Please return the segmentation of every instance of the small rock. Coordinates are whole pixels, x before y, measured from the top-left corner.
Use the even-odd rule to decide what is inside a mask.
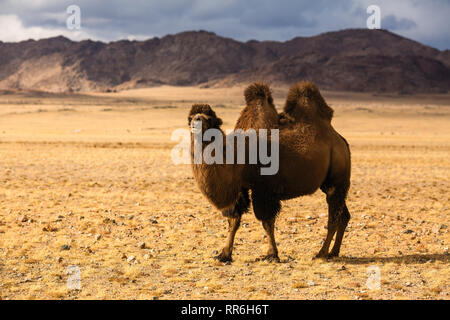
[[[43,228],[42,230],[46,232],[55,232],[59,230],[57,228],[50,225],[48,225],[44,227]]]
[[[145,242],[140,242],[138,245],[139,248],[142,249],[146,249],[146,245]]]
[[[70,248],[70,245],[65,244],[61,246],[61,250],[70,250],[71,246]]]
[[[22,222],[27,222],[28,221],[28,217],[26,215],[24,216],[19,220]]]
[[[406,234],[410,234],[414,233],[414,231],[410,229],[406,230],[402,233]]]
[[[308,280],[307,283],[307,285],[311,287],[311,286],[315,286],[315,282],[312,280]]]
[[[97,241],[101,239],[101,235],[100,234],[96,234],[95,236],[95,240]]]
[[[443,230],[447,228],[447,225],[443,224],[441,225],[436,225],[432,228],[432,232],[436,234],[439,234],[441,230]]]
[[[135,256],[131,256],[127,258],[127,262],[133,262],[135,260]]]

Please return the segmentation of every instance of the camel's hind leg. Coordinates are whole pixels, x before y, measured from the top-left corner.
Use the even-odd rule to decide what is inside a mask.
[[[344,204],[341,211],[339,216],[338,217],[338,227],[335,242],[330,254],[329,253],[329,257],[338,257],[339,255],[341,245],[345,230],[347,226],[350,219],[350,214],[346,205],[344,201]]]
[[[232,261],[232,254],[234,241],[236,233],[239,228],[241,222],[241,218],[242,214],[248,211],[250,203],[248,192],[248,190],[242,190],[241,194],[234,208],[227,209],[222,212],[223,215],[228,218],[229,231],[226,244],[219,255],[215,258],[222,262]]]
[[[256,218],[261,221],[264,228],[267,234],[268,238],[268,243],[269,247],[267,255],[262,258],[265,260],[279,262],[278,252],[275,240],[274,228],[275,224],[276,217],[281,208],[279,200],[273,198],[270,194],[265,192],[262,190],[255,189],[257,190],[252,190],[252,198],[253,208]]]
[[[341,186],[339,187],[322,187],[322,190],[327,194],[328,212],[329,210],[328,221],[328,229],[327,236],[323,245],[316,258],[326,258],[338,256],[344,233],[347,225],[350,219],[350,215],[345,202],[346,194],[347,196],[348,186]],[[330,245],[335,233],[337,233],[336,236],[335,243],[330,254],[328,253]]]

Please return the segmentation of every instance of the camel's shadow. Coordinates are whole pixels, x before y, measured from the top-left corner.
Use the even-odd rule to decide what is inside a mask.
[[[333,262],[341,262],[349,264],[353,264],[357,265],[359,264],[382,263],[389,263],[391,262],[401,264],[413,264],[430,262],[439,261],[446,263],[450,263],[450,254],[411,254],[413,255],[391,256],[384,256],[362,257],[346,257],[344,256],[336,258],[333,258]]]

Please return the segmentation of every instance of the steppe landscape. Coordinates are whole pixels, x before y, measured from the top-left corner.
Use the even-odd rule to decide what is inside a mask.
[[[189,165],[175,165],[171,159],[171,150],[178,142],[170,140],[173,130],[187,127],[187,114],[192,102],[209,102],[223,120],[225,129],[232,129],[244,102],[242,85],[226,89],[163,86],[106,93],[48,93],[29,91],[2,91],[0,97],[0,299],[354,299],[450,299],[449,217],[450,213],[450,94],[416,95],[322,92],[335,111],[333,125],[349,142],[352,153],[352,183],[347,203],[352,217],[341,248],[341,257],[328,261],[311,259],[319,250],[326,233],[327,209],[323,194],[319,191],[313,195],[284,202],[276,227],[281,263],[272,263],[258,260],[266,251],[265,233],[251,212],[243,216],[243,224],[237,235],[233,263],[222,264],[213,258],[223,246],[227,233],[227,223],[220,213],[209,204],[195,185]],[[282,109],[288,87],[273,85],[276,107]],[[82,275],[79,290],[66,285],[75,265]],[[380,287],[367,286],[371,267],[379,267]]]

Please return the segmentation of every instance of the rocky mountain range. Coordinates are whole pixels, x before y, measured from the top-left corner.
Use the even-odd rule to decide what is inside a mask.
[[[400,36],[385,30],[350,29],[326,33],[311,37],[297,37],[286,42],[266,41],[255,41],[241,42],[204,31],[190,31],[142,41],[132,41],[124,40],[106,43],[88,40],[75,42],[63,37],[8,43],[0,42],[0,89],[39,90],[55,92],[104,91],[154,86],[166,84],[175,85],[230,86],[262,79],[273,84],[294,82],[303,79],[313,80],[323,89],[344,91],[408,93],[446,93],[450,88],[450,50],[441,51]]]

